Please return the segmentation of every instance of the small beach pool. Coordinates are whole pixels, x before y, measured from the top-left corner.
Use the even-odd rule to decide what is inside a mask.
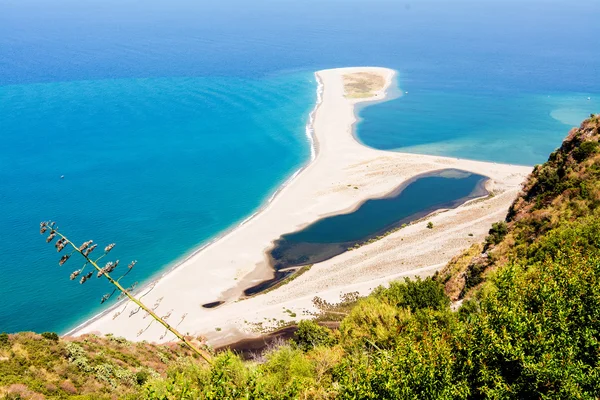
[[[321,262],[343,253],[353,246],[364,243],[385,233],[421,218],[438,209],[454,208],[471,199],[487,195],[484,185],[487,177],[469,172],[453,169],[445,169],[417,176],[402,185],[390,194],[384,197],[366,201],[353,211],[323,218],[299,231],[283,235],[276,242],[269,254],[272,264],[276,271],[275,278],[245,290],[246,295],[254,294],[272,286],[294,272],[292,268]]]

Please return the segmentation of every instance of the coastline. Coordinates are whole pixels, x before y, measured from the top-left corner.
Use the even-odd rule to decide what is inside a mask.
[[[251,215],[212,238],[205,243],[194,249],[188,254],[177,260],[170,266],[149,278],[149,281],[135,292],[136,297],[149,292],[158,281],[164,278],[208,247],[217,242],[241,227],[255,218],[268,207],[285,188],[289,185],[315,160],[318,153],[318,141],[314,134],[314,117],[322,101],[323,84],[316,71],[314,74],[317,84],[316,95],[316,104],[309,114],[309,119],[305,127],[305,132],[310,148],[310,159],[299,168],[281,184],[274,191]],[[66,336],[77,335],[78,331],[82,330],[96,321],[115,311],[127,302],[127,299],[122,299],[115,303],[105,310],[95,315],[65,332],[60,336]]]
[[[384,195],[401,183],[420,173],[443,168],[456,168],[484,174],[494,181],[492,186],[506,194],[495,208],[506,209],[519,188],[520,182],[531,168],[440,157],[388,152],[368,148],[360,143],[353,133],[359,120],[355,106],[360,103],[385,101],[387,92],[396,74],[394,70],[367,67],[318,71],[316,77],[318,82],[317,103],[311,114],[306,129],[311,147],[311,160],[297,171],[277,189],[267,202],[252,215],[198,249],[164,273],[137,293],[143,293],[150,289],[156,293],[147,294],[148,303],[158,299],[161,313],[176,309],[183,332],[206,335],[213,344],[253,334],[242,322],[247,319],[262,320],[264,315],[273,315],[271,303],[274,296],[286,298],[278,304],[290,303],[290,297],[282,294],[297,291],[299,283],[288,285],[273,292],[236,303],[242,287],[269,276],[272,272],[265,262],[265,250],[281,233],[304,226],[327,214],[340,213],[366,199]],[[132,321],[140,316],[119,315],[115,320],[109,315],[126,303],[119,303],[68,332],[75,335],[97,331],[121,335],[134,340],[169,341],[156,326],[136,336],[136,327],[144,326],[143,322]],[[350,99],[343,96],[341,78],[344,73],[367,70],[380,74],[386,78],[384,87],[370,98]],[[349,257],[341,255],[319,264],[297,281],[305,282],[320,271],[321,275],[328,276],[321,265],[342,262]],[[310,299],[320,291],[311,289],[309,283],[302,293],[309,292],[308,296],[291,296],[291,301],[297,300],[295,308],[310,309]],[[214,310],[198,310],[201,304],[219,299],[227,302]],[[350,192],[344,189],[346,181],[356,184],[361,179],[361,190]],[[340,288],[353,286],[342,280],[335,287]],[[383,281],[397,275],[399,271],[384,276]],[[220,314],[220,322],[215,320],[216,313]],[[479,237],[485,232],[479,227]],[[257,318],[250,318],[254,310]],[[218,326],[220,334],[214,334]]]
[[[330,236],[326,241],[308,239],[304,236],[302,241],[293,238],[305,234],[305,230],[283,234],[274,242],[274,246],[268,252],[275,275],[274,278],[247,289],[244,293],[246,297],[259,295],[265,290],[269,290],[271,286],[279,284],[286,279],[290,279],[293,275],[280,275],[285,271],[296,269],[323,262],[378,239],[385,235],[424,218],[437,212],[454,209],[473,200],[487,197],[491,194],[486,187],[489,178],[476,174],[468,173],[474,176],[478,176],[479,180],[473,187],[471,191],[458,198],[447,199],[434,205],[426,207],[422,205],[419,210],[414,210],[408,215],[401,217],[396,217],[382,224],[377,230],[373,230],[361,236],[345,240],[332,240]],[[330,218],[348,217],[356,213],[367,204],[371,202],[390,200],[402,196],[404,191],[411,185],[419,180],[435,177],[460,178],[466,175],[464,171],[449,169],[441,169],[432,171],[414,176],[404,182],[398,187],[383,196],[366,199],[345,213],[326,216],[309,225],[308,229],[318,224],[326,223]],[[298,253],[293,249],[301,247],[310,246],[311,251],[305,250]],[[299,263],[297,257],[304,255]],[[363,215],[363,219],[368,217]]]

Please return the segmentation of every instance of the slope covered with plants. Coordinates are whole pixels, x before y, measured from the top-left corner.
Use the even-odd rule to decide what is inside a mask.
[[[142,386],[152,378],[163,376],[168,368],[183,359],[188,359],[194,353],[186,347],[179,344],[156,345],[143,342],[135,343],[110,335],[103,337],[88,335],[77,338],[60,338],[54,333],[46,332],[41,335],[29,332],[14,334],[0,334],[0,398],[17,399],[67,398],[74,397],[83,399],[138,398]]]
[[[83,347],[78,354],[88,360],[86,368],[64,349],[70,342],[36,338],[36,345],[56,350],[47,357],[24,355],[19,343],[32,334],[11,335],[0,349],[0,391],[10,398],[11,385],[30,395],[38,393],[57,397],[96,398],[86,394],[86,387],[95,387],[102,396],[165,399],[467,399],[494,398],[596,399],[600,394],[600,155],[598,151],[600,119],[594,116],[572,131],[558,150],[551,154],[548,162],[536,167],[510,210],[506,220],[494,224],[486,241],[457,257],[432,279],[395,282],[345,306],[347,314],[335,331],[309,321],[300,322],[294,341],[273,348],[247,362],[229,351],[218,354],[210,365],[191,357],[180,348],[162,361],[161,367],[134,360],[121,360],[111,351]],[[97,357],[110,357],[126,378],[104,379],[97,367],[103,363]],[[65,381],[74,382],[75,390],[50,391],[48,383]],[[22,365],[21,380],[13,373],[8,380],[6,363]],[[40,372],[41,363],[55,359],[61,367]],[[121,345],[135,349],[139,344],[126,343]],[[147,374],[137,379],[140,370]]]
[[[509,210],[506,220],[494,224],[484,244],[474,246],[466,252],[452,260],[439,276],[445,284],[447,293],[454,300],[462,298],[481,283],[488,272],[498,266],[504,265],[510,260],[523,260],[534,256],[530,253],[537,247],[531,245],[554,229],[587,217],[597,217],[600,204],[600,170],[599,133],[600,117],[593,115],[578,128],[571,131],[560,147],[550,155],[546,163],[536,166],[524,184],[523,189]]]

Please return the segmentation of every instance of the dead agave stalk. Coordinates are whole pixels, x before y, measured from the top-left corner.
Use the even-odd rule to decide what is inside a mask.
[[[199,349],[189,340],[176,329],[165,321],[166,318],[159,317],[153,310],[149,308],[131,294],[129,290],[125,288],[119,283],[120,279],[129,273],[137,261],[134,261],[130,263],[126,272],[119,278],[115,280],[109,275],[117,266],[119,261],[107,263],[105,267],[98,267],[98,261],[107,255],[113,248],[116,244],[112,243],[105,247],[104,253],[95,260],[90,259],[90,254],[97,246],[92,240],[83,243],[81,246],[77,246],[63,234],[59,232],[55,222],[48,221],[40,223],[40,234],[50,231],[49,235],[45,242],[50,243],[57,235],[59,239],[55,245],[57,252],[61,252],[69,244],[73,250],[68,254],[63,255],[59,261],[59,265],[63,265],[74,253],[78,253],[85,258],[86,262],[82,268],[71,273],[71,281],[81,275],[80,283],[83,284],[92,277],[93,272],[83,275],[82,274],[88,263],[96,269],[98,278],[103,276],[116,288],[113,292],[102,297],[102,303],[109,299],[116,290],[117,290],[142,309],[156,321],[162,325],[171,332],[193,351],[209,363],[212,363],[210,355],[206,352]]]

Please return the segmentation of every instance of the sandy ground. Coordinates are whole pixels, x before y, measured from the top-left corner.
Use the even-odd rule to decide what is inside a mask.
[[[356,291],[365,294],[375,287],[400,277],[432,274],[463,249],[483,239],[492,223],[503,219],[521,184],[532,168],[442,157],[408,154],[375,150],[359,144],[352,135],[355,118],[354,105],[360,102],[383,99],[394,78],[394,71],[382,68],[362,67],[318,71],[317,76],[323,86],[322,101],[315,111],[313,126],[317,152],[316,158],[255,217],[197,253],[158,281],[142,299],[181,332],[204,336],[215,346],[257,335],[256,324],[273,325],[281,321],[298,320],[314,310],[312,302],[315,295],[332,302],[338,300],[341,294]],[[265,253],[281,234],[295,231],[324,216],[353,209],[366,199],[385,195],[415,175],[444,168],[456,168],[489,176],[487,188],[495,194],[489,198],[474,200],[455,209],[440,212],[377,241],[313,266],[311,270],[276,290],[246,300],[238,300],[244,289],[272,276]],[[77,329],[74,334],[94,332],[111,333],[133,340],[167,341],[175,338],[156,323],[149,325],[151,319],[142,312],[131,313],[137,309],[128,302]],[[344,96],[343,75],[357,72],[379,74],[385,78],[385,86],[371,97],[351,98]],[[201,304],[225,299],[226,304],[214,309],[204,309]],[[425,228],[428,221],[433,221],[434,229]]]

